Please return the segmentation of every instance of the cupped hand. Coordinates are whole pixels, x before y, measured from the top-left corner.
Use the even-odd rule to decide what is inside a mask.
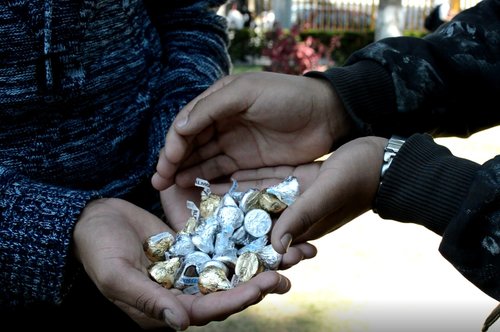
[[[197,176],[210,180],[241,170],[280,165],[296,165],[309,162],[329,152],[333,142],[348,134],[351,128],[351,124],[338,97],[327,81],[321,79],[265,72],[260,72],[228,76],[218,81],[182,109],[167,134],[165,147],[160,154],[156,173],[152,179],[153,186],[160,191],[175,183],[184,187],[190,186]]]
[[[147,268],[151,263],[145,255],[142,244],[150,236],[165,231],[173,232],[160,219],[146,211],[128,202],[118,199],[99,199],[88,204],[76,225],[74,232],[74,251],[77,259],[82,263],[85,270],[102,294],[121,309],[144,329],[150,329],[170,326],[178,330],[184,330],[191,325],[203,325],[213,320],[220,320],[240,311],[244,308],[259,302],[268,293],[286,293],[290,287],[289,280],[275,272],[267,272],[231,290],[205,295],[186,295],[175,289],[166,289],[149,278]]]
[[[325,161],[296,166],[284,166],[242,171],[232,175],[242,186],[256,186],[267,187],[290,175],[294,175],[298,178],[301,190],[301,194],[294,203],[285,209],[273,226],[271,237],[271,241],[275,250],[281,253],[285,253],[290,244],[299,243],[316,239],[342,226],[372,208],[373,201],[377,191],[380,179],[380,170],[383,160],[383,151],[388,139],[376,137],[365,137],[356,139],[345,144],[331,154]]]

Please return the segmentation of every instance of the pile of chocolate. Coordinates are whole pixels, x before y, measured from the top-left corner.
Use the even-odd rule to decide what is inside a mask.
[[[288,206],[292,204],[299,195],[299,184],[295,177],[290,176],[277,185],[262,190],[252,189],[243,192],[237,191],[237,182],[233,181],[231,189],[223,196],[216,195],[211,192],[208,181],[197,178],[194,185],[203,188],[199,209],[194,202],[188,201],[187,206],[191,211],[191,215],[182,231],[174,236],[168,232],[153,235],[144,242],[145,253],[152,262],[148,269],[151,278],[166,288],[177,288],[188,294],[202,293],[202,294],[229,289],[249,280],[260,272],[268,270],[277,270],[281,261],[281,255],[275,251],[268,242],[273,220]]]

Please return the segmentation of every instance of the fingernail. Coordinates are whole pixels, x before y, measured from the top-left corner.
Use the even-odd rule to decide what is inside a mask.
[[[176,126],[179,127],[184,127],[187,123],[188,117],[186,116],[180,116],[182,117],[178,117],[176,121]]]
[[[170,309],[165,309],[163,312],[163,318],[164,320],[169,326],[177,331],[181,330],[180,329],[180,327],[176,322],[175,316],[173,313]]]
[[[281,239],[280,241],[284,248],[285,248],[285,252],[287,251],[291,244],[292,240],[292,236],[288,233],[286,233]]]

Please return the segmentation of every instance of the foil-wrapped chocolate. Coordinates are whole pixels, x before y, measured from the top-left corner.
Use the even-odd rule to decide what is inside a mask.
[[[244,226],[247,232],[255,238],[265,236],[271,229],[272,225],[272,221],[271,217],[267,211],[260,209],[252,209],[245,214],[244,221]]]
[[[255,189],[250,189],[245,192],[241,198],[241,200],[239,206],[241,210],[245,213],[252,209],[260,207],[259,203],[260,195],[261,194],[259,190]]]
[[[158,261],[151,264],[148,268],[148,272],[151,278],[166,288],[171,288],[174,284],[176,276],[181,265],[181,261],[180,257],[174,257],[170,259],[163,261]]]
[[[214,251],[214,244],[216,232],[218,231],[220,226],[218,221],[213,215],[202,221],[198,226],[195,233],[191,239],[193,244],[200,250],[208,254],[212,254]]]
[[[196,218],[191,216],[192,217],[189,217],[185,225],[185,226],[181,232],[187,234],[193,234],[195,231],[197,226],[198,220],[197,222]]]
[[[198,208],[194,202],[188,200],[186,203],[186,207],[191,211],[191,217],[189,217],[181,233],[189,234],[193,234],[197,228],[200,214],[200,212]]]
[[[228,266],[222,261],[213,259],[206,262],[202,268],[202,270],[210,266],[214,266],[222,270],[226,276],[226,277],[229,276],[230,270]]]
[[[238,257],[235,268],[235,274],[238,278],[238,282],[245,282],[249,280],[260,272],[264,271],[264,267],[257,253],[248,251],[242,254]]]
[[[267,188],[266,192],[274,195],[288,206],[294,202],[298,196],[300,191],[299,184],[297,178],[292,176],[289,176],[280,183],[274,186]]]
[[[209,194],[211,195],[204,196],[201,201],[200,204],[200,213],[203,218],[207,218],[214,214],[218,206],[221,199],[221,197],[214,194]]]
[[[174,244],[172,245],[167,253],[170,257],[181,256],[185,256],[195,251],[195,246],[193,243],[189,234],[180,232],[176,235]]]
[[[180,289],[184,289],[190,286],[198,284],[199,275],[202,269],[206,262],[211,260],[211,257],[207,254],[200,251],[195,251],[185,256],[181,269],[182,271],[175,282],[175,288]]]
[[[277,270],[281,262],[282,255],[274,250],[274,249],[271,244],[270,244],[261,248],[257,253],[260,259],[264,265],[266,269],[271,270]]]
[[[232,288],[231,282],[228,279],[223,269],[220,268],[214,265],[209,265],[201,272],[198,281],[198,286],[202,294],[206,294],[222,290],[226,290]]]
[[[264,191],[260,193],[259,202],[259,207],[264,210],[270,213],[277,214],[277,213],[281,213],[287,206],[284,202],[279,199],[273,194],[266,192],[268,191]]]
[[[219,222],[222,227],[226,226],[230,226],[233,231],[243,225],[244,219],[244,215],[243,211],[236,206],[229,205],[227,206],[222,206],[218,209],[217,214],[217,218]]]
[[[209,183],[205,180],[197,178],[195,182],[195,186],[202,187],[203,189],[201,196],[200,209],[200,213],[203,218],[207,218],[211,216],[215,212],[218,207],[221,200],[221,197],[212,193],[211,192]]]
[[[168,251],[175,241],[174,237],[171,233],[167,232],[162,232],[157,234],[153,235],[146,239],[146,240],[143,244],[143,248],[146,255],[152,262],[162,261],[166,259],[165,255],[167,251]]]

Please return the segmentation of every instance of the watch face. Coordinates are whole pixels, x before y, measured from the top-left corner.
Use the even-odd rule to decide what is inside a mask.
[[[383,163],[381,168],[380,177],[380,181],[381,181],[389,167],[392,162],[393,159],[401,147],[405,142],[405,139],[401,137],[397,136],[392,136],[389,140],[384,150]]]

